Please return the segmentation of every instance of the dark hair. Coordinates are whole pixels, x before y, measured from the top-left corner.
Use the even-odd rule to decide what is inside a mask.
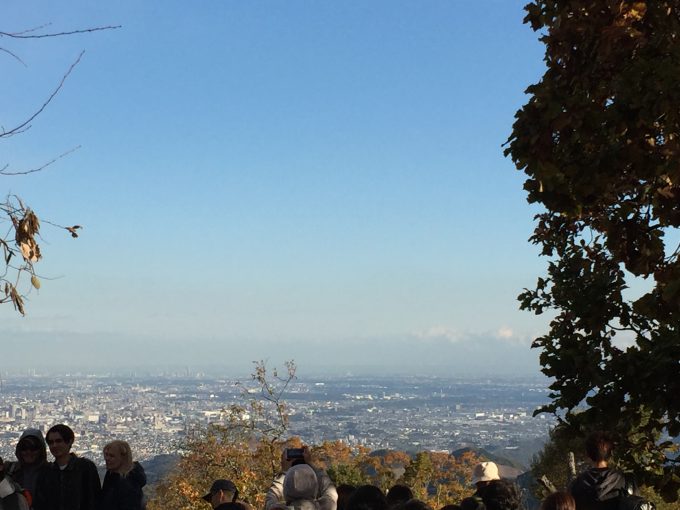
[[[417,499],[411,499],[405,503],[403,507],[404,510],[433,510],[428,504],[421,500]]]
[[[344,510],[346,509],[349,497],[351,496],[356,489],[356,487],[352,485],[348,484],[341,484],[336,487],[336,490],[338,495],[337,504],[337,510]]]
[[[563,492],[554,492],[545,498],[541,506],[541,510],[576,510],[576,506],[575,501],[571,494],[567,492]]]
[[[461,502],[460,505],[461,510],[486,510],[485,504],[480,497],[477,496],[465,497]]]
[[[388,504],[393,505],[399,502],[406,502],[413,498],[413,492],[408,486],[400,484],[396,484],[390,488],[387,492],[386,498],[388,502]]]
[[[454,504],[447,504],[440,508],[439,510],[462,510],[460,505]]]
[[[505,480],[492,480],[486,487],[482,495],[482,499],[485,505],[487,510],[518,510],[520,507],[520,495],[516,486],[512,483]]]
[[[585,444],[586,453],[590,459],[594,462],[608,461],[611,456],[613,445],[613,443],[610,437],[606,432],[597,431],[590,434],[587,438]]]
[[[75,434],[71,428],[64,424],[58,424],[53,426],[47,431],[46,438],[52,433],[58,433],[62,439],[67,443],[73,444],[75,438]]]
[[[247,506],[240,502],[232,501],[230,502],[223,503],[219,506],[221,510],[247,510]]]
[[[347,503],[346,510],[387,510],[388,506],[387,499],[378,487],[371,485],[362,485],[355,490],[349,498]]]

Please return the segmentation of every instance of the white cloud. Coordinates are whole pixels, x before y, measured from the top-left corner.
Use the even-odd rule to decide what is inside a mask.
[[[445,340],[452,343],[458,343],[470,337],[469,335],[457,330],[443,326],[433,326],[421,332],[416,332],[413,336],[422,340]]]
[[[497,332],[497,336],[500,338],[505,339],[509,339],[513,337],[514,335],[513,331],[510,327],[502,326]]]

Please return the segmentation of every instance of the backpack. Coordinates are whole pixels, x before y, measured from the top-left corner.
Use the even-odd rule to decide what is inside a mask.
[[[620,490],[620,494],[618,508],[617,510],[655,510],[656,506],[653,502],[649,501],[642,497],[634,494],[634,485],[627,480],[626,487]]]

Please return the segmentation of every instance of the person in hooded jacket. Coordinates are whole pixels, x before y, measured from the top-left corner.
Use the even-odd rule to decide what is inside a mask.
[[[301,464],[290,467],[286,473],[283,482],[283,495],[285,502],[285,508],[289,510],[320,510],[320,505],[317,499],[318,481],[316,473],[312,467],[306,464]]]
[[[99,509],[104,510],[141,510],[143,506],[143,495],[142,488],[146,483],[146,476],[141,464],[133,462],[131,448],[127,442],[120,440],[116,440],[109,443],[104,447],[103,452],[107,470],[104,478]]]
[[[22,433],[16,446],[15,453],[17,461],[13,462],[7,462],[5,465],[5,472],[17,483],[21,486],[28,499],[31,500],[34,494],[37,480],[40,473],[47,468],[48,464],[47,459],[47,447],[41,431],[37,429],[29,428]]]
[[[586,440],[586,453],[594,466],[580,474],[572,483],[569,490],[575,501],[577,510],[616,510],[619,504],[620,496],[626,485],[625,475],[620,471],[609,467],[608,463],[613,449],[613,442],[605,432],[593,432]]]
[[[303,465],[308,469],[300,470],[297,476],[302,477],[302,473],[308,473],[310,469],[315,475],[314,479],[316,483],[315,489],[315,493],[312,499],[319,510],[336,510],[338,495],[335,486],[328,475],[324,470],[316,468],[311,465],[311,454],[308,447],[304,446],[301,450],[302,457],[290,458],[288,449],[283,449],[281,460],[281,471],[274,480],[266,495],[265,502],[265,510],[271,510],[285,506],[287,499],[285,489],[285,481],[288,474],[292,469]],[[310,476],[307,481],[311,480]]]

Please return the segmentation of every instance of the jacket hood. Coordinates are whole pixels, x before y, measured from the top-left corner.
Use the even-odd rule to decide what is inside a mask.
[[[132,469],[126,476],[127,480],[141,489],[143,487],[146,485],[147,479],[145,472],[143,468],[139,463],[135,461]]]
[[[39,447],[39,458],[35,465],[44,464],[47,460],[47,446],[44,438],[42,433],[39,429],[27,428],[21,435],[15,449],[15,455],[21,465],[22,462],[19,450],[19,445],[22,441],[24,439],[28,437],[33,438],[38,441]]]
[[[616,470],[605,468],[593,468],[583,474],[582,480],[584,489],[597,501],[606,501],[618,497],[621,489],[625,487],[625,479],[622,473]]]

